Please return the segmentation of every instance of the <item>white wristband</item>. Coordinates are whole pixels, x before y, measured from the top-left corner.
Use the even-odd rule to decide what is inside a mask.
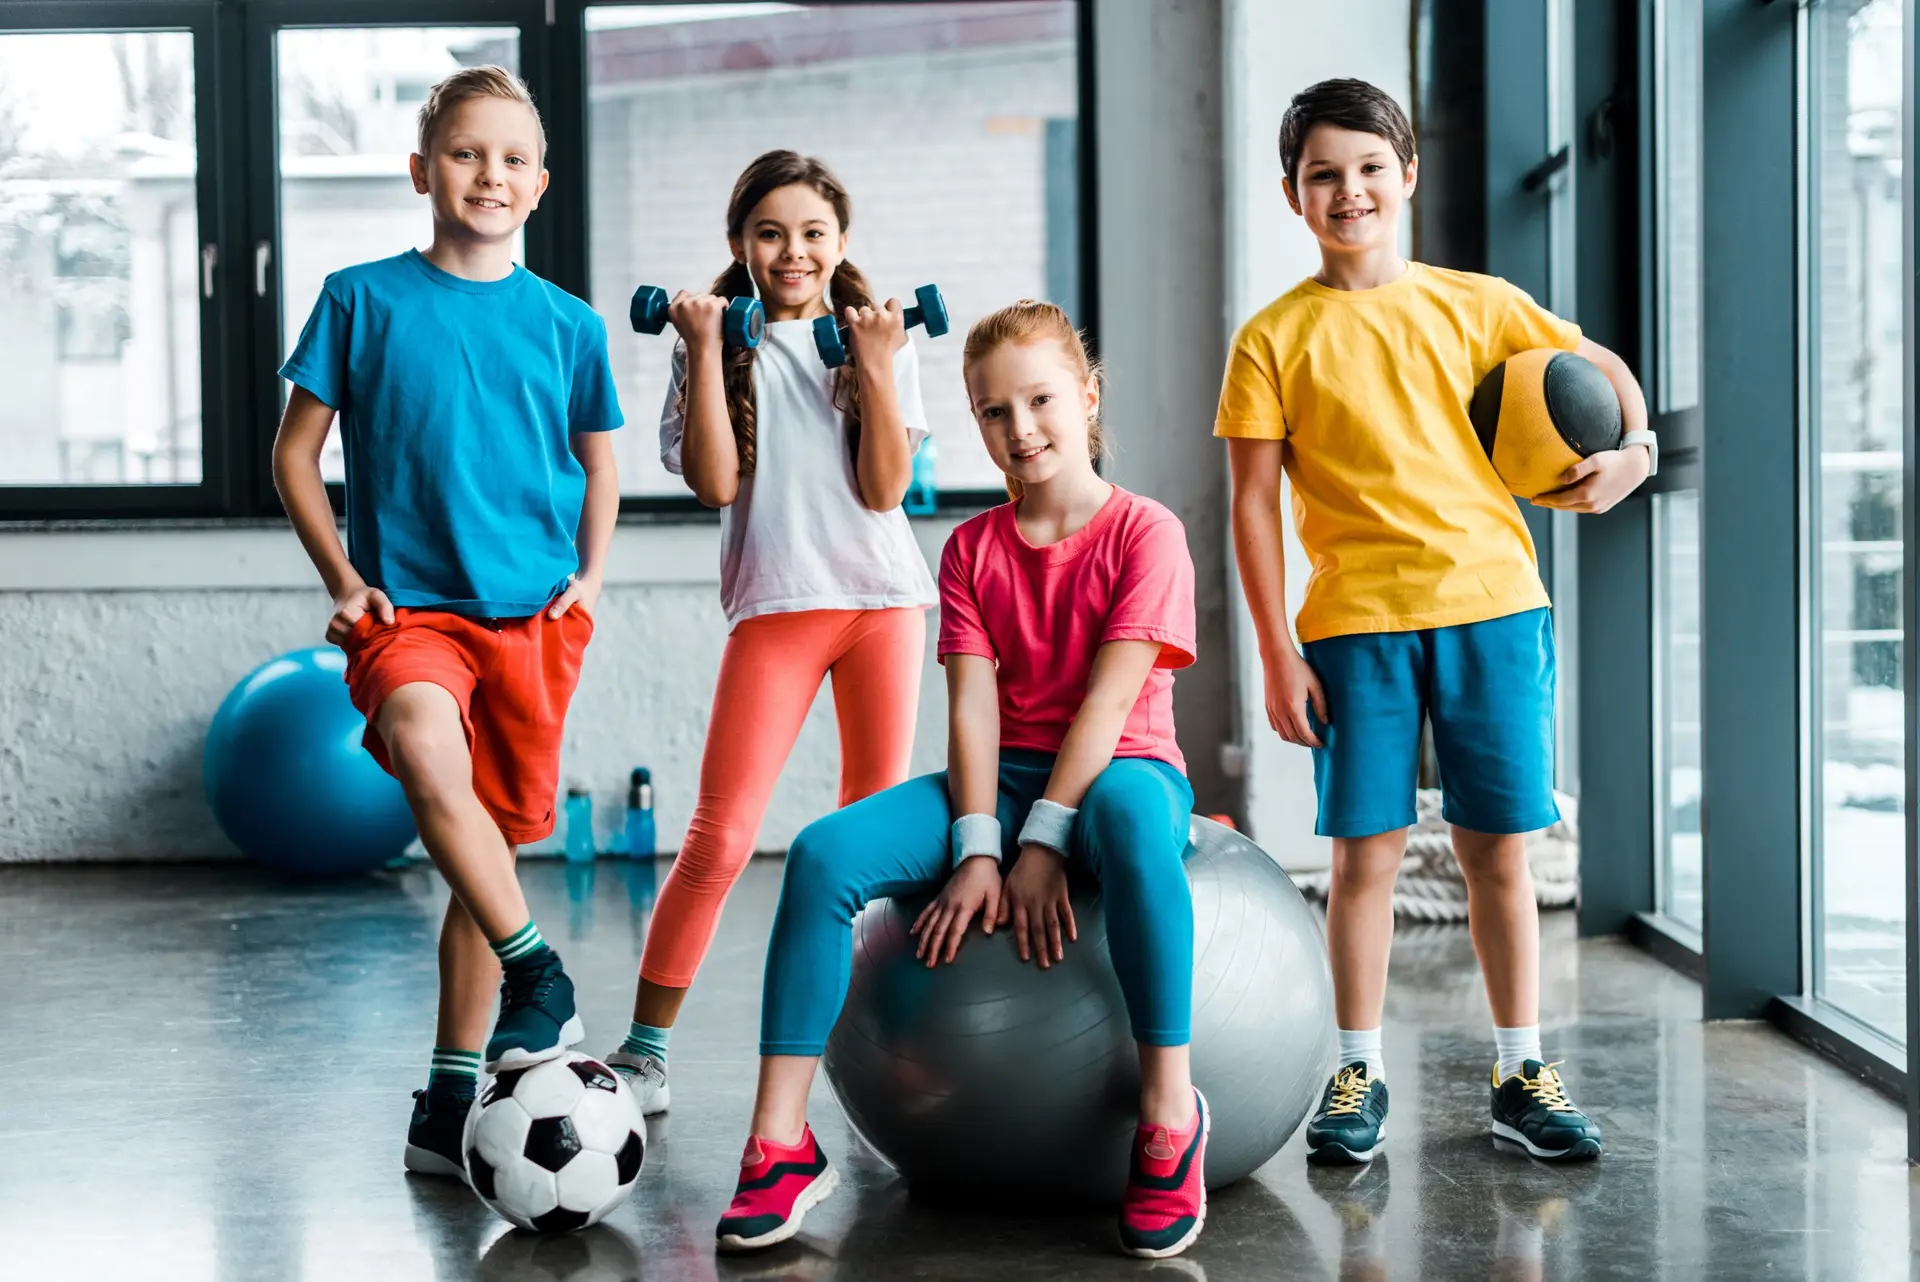
[[[953,823],[950,830],[951,865],[956,868],[966,859],[976,856],[991,856],[998,864],[1002,856],[1002,832],[1000,822],[995,815],[979,813],[961,815]]]
[[[1043,798],[1033,803],[1019,837],[1020,845],[1033,844],[1044,846],[1064,854],[1068,851],[1069,841],[1077,810]]]

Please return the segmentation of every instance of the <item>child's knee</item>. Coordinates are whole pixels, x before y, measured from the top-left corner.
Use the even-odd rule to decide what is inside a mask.
[[[397,718],[387,726],[385,737],[388,759],[398,780],[416,801],[432,805],[472,791],[470,754],[463,729],[457,719],[450,722],[434,717],[413,716]]]
[[[832,903],[844,899],[849,889],[849,878],[853,862],[846,840],[848,824],[834,822],[835,816],[830,815],[807,825],[793,840],[786,855],[783,896],[808,904]]]
[[[1403,829],[1359,838],[1337,838],[1332,841],[1332,867],[1335,878],[1345,884],[1381,882],[1396,880],[1405,849],[1406,834]]]
[[[1463,879],[1471,886],[1478,888],[1497,888],[1524,883],[1531,878],[1524,834],[1496,836],[1480,835],[1466,841],[1457,835],[1454,844],[1456,858],[1462,871]]]

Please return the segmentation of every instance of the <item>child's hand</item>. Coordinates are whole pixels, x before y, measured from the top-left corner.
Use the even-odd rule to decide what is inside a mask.
[[[845,308],[842,316],[848,329],[848,348],[854,365],[890,370],[893,354],[906,344],[906,337],[902,306],[898,299],[889,299],[883,307]]]
[[[1037,957],[1042,970],[1064,958],[1063,929],[1065,942],[1077,941],[1077,928],[1070,905],[1063,855],[1048,847],[1030,844],[1023,846],[1020,857],[1006,883],[1006,899],[1009,904],[1017,947],[1023,962]]]
[[[1006,917],[998,862],[989,856],[975,856],[964,860],[935,898],[917,918],[910,932],[920,938],[915,953],[930,968],[942,961],[951,962],[957,954],[968,925],[976,913],[981,913],[983,932],[990,935],[996,925]]]
[[[714,294],[696,294],[681,289],[669,304],[669,320],[685,342],[690,352],[696,348],[717,348],[723,343],[723,322],[730,300]]]
[[[566,590],[550,604],[546,612],[548,619],[557,620],[566,614],[569,609],[577,605],[589,619],[593,618],[603,583],[598,575],[576,575],[570,582]]]
[[[325,637],[329,643],[343,647],[354,626],[364,616],[372,612],[378,622],[390,626],[395,620],[394,608],[386,595],[379,589],[360,583],[346,589],[334,602],[334,609],[327,626]]]
[[[1289,642],[1281,659],[1266,666],[1266,707],[1270,725],[1285,741],[1310,748],[1319,748],[1324,745],[1313,729],[1306,710],[1308,703],[1323,726],[1331,722],[1322,685],[1314,670]]]
[[[1535,505],[1580,513],[1604,513],[1630,494],[1646,479],[1651,465],[1648,450],[1638,445],[1622,450],[1604,451],[1584,458],[1560,476],[1561,487],[1531,499]]]

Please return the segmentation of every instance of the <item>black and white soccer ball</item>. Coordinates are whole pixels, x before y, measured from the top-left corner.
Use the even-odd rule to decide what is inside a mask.
[[[486,1204],[516,1226],[542,1233],[561,1233],[596,1223],[628,1197],[644,1161],[644,1128],[625,1082],[607,1065],[581,1053],[569,1053],[525,1068],[507,1069],[489,1081],[466,1118],[462,1145],[470,1185]]]

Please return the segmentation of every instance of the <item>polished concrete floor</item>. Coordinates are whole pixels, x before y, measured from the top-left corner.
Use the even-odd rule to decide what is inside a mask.
[[[1701,1026],[1694,985],[1614,941],[1576,944],[1568,914],[1548,918],[1544,984],[1548,1049],[1607,1133],[1608,1155],[1581,1169],[1548,1168],[1492,1148],[1486,1132],[1487,1013],[1463,929],[1407,929],[1398,940],[1386,1039],[1394,1106],[1390,1155],[1359,1173],[1309,1171],[1297,1138],[1253,1178],[1215,1197],[1204,1237],[1185,1258],[1152,1266],[1115,1257],[1105,1216],[1003,1218],[920,1206],[851,1137],[822,1087],[813,1120],[849,1185],[811,1217],[802,1241],[750,1260],[715,1259],[711,1229],[730,1192],[753,1080],[758,976],[781,867],[763,859],[749,868],[674,1039],[674,1112],[658,1121],[637,1193],[599,1229],[555,1241],[511,1233],[459,1185],[404,1177],[399,1161],[410,1091],[421,1082],[430,1041],[441,883],[419,870],[332,888],[284,888],[241,869],[0,869],[0,1278],[289,1280],[488,1279],[1059,1279],[1140,1277],[1210,1279],[1887,1279],[1912,1277],[1917,1178],[1905,1167],[1903,1119],[1891,1103],[1762,1026]],[[653,866],[603,862],[590,872],[531,862],[524,871],[537,916],[579,983],[591,1050],[605,1051],[623,1031],[655,876]]]

